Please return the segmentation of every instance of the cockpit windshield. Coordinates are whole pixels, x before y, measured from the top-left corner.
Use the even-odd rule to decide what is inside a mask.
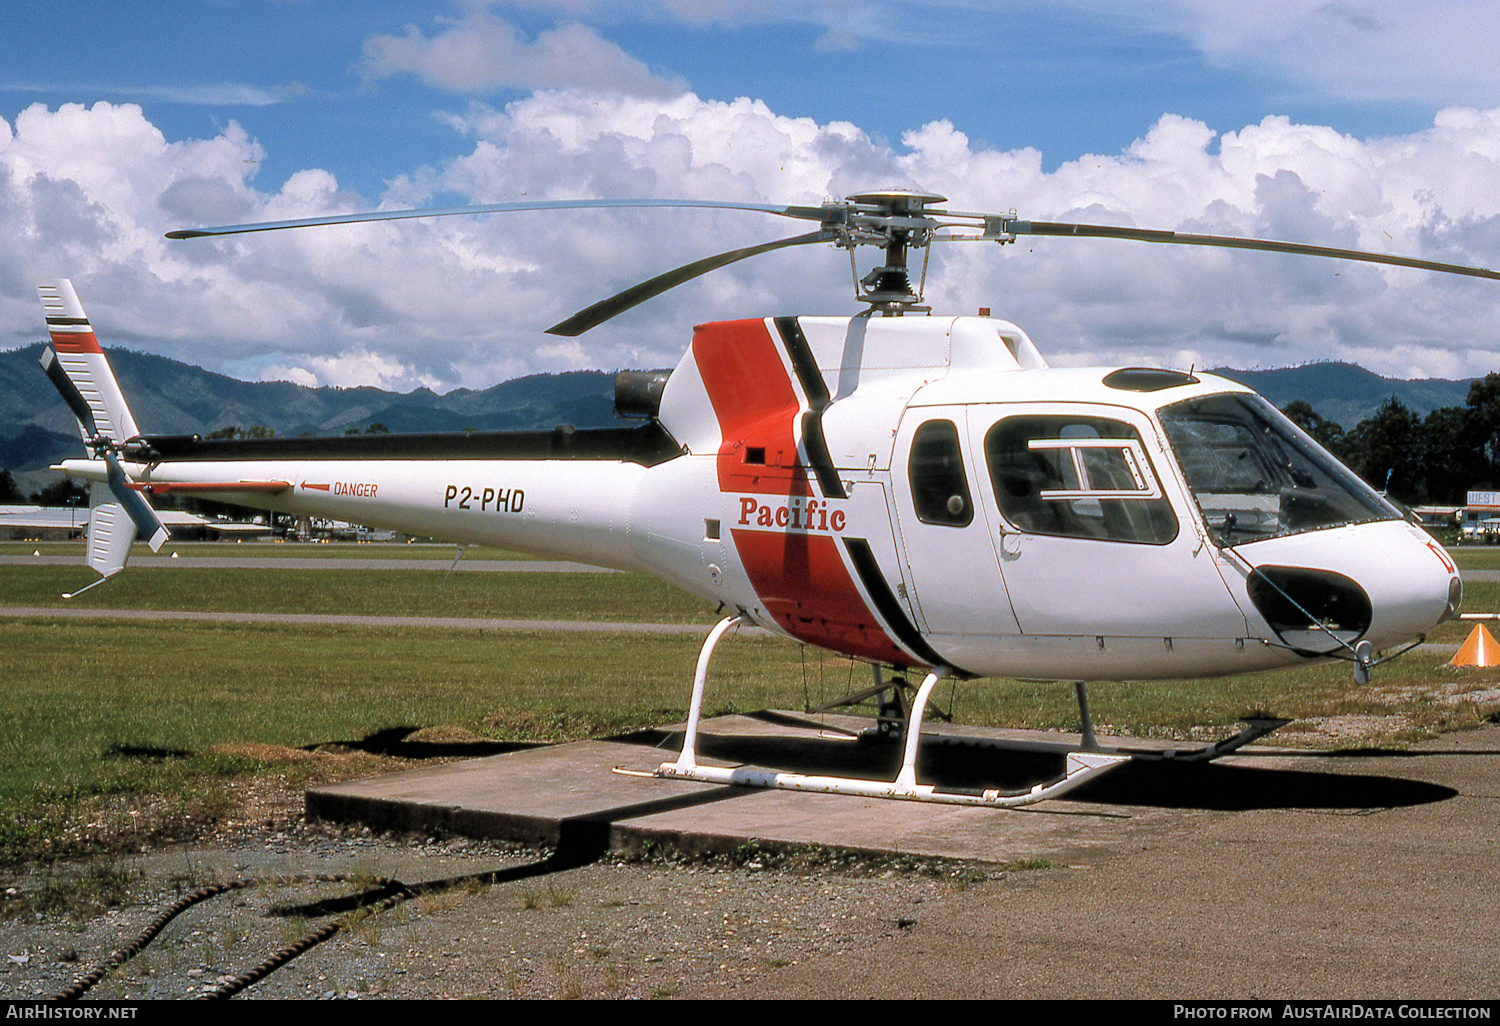
[[[1250,394],[1217,394],[1165,407],[1159,412],[1163,427],[1215,542],[1228,546],[1340,525],[1403,518],[1399,511],[1311,439],[1261,396]]]

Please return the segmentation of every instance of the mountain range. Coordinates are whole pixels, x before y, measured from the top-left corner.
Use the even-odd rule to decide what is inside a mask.
[[[207,433],[227,427],[265,426],[279,435],[339,435],[379,424],[393,432],[548,428],[565,423],[581,428],[613,424],[613,375],[598,370],[532,375],[481,390],[459,389],[440,395],[427,389],[398,393],[372,388],[307,387],[287,382],[246,382],[167,358],[116,347],[109,352],[111,363],[142,429],[151,434]],[[1439,407],[1464,405],[1471,380],[1385,378],[1352,364],[1327,362],[1286,369],[1247,371],[1224,369],[1213,371],[1256,389],[1279,407],[1303,399],[1323,416],[1349,429],[1372,414],[1392,395],[1421,416]],[[47,466],[82,452],[73,418],[38,367],[41,343],[0,353],[0,469],[9,469],[25,487],[37,487],[51,478]]]
[[[246,382],[171,359],[121,348],[110,348],[109,360],[144,434],[205,434],[227,427],[265,426],[280,436],[345,434],[378,424],[393,432],[500,430],[551,427],[565,423],[581,428],[613,424],[613,374],[585,371],[535,375],[507,381],[483,390],[457,389],[441,395],[425,388],[401,394],[372,387],[342,388],[308,387],[286,382]],[[58,460],[82,454],[74,419],[38,366],[42,344],[0,353],[0,465],[28,486]]]
[[[1334,362],[1319,362],[1291,368],[1249,371],[1222,368],[1211,371],[1255,389],[1280,408],[1298,400],[1308,402],[1323,418],[1336,422],[1347,430],[1373,415],[1388,397],[1394,396],[1419,416],[1424,417],[1434,409],[1465,405],[1471,384],[1478,379],[1420,379],[1410,380],[1386,378],[1353,364]]]

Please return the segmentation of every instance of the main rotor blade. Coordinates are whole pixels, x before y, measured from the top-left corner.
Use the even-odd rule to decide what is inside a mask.
[[[737,261],[786,247],[830,241],[838,237],[837,231],[825,230],[717,254],[671,270],[592,305],[547,330],[551,334],[573,337],[659,294],[701,275]]]
[[[1017,235],[1064,236],[1119,239],[1170,244],[1242,249],[1334,258],[1414,268],[1496,280],[1500,280],[1500,273],[1489,269],[1362,251],[1259,239],[1206,235],[1155,230],[1067,223],[1008,220],[1003,223],[1006,230]]]
[[[460,207],[398,210],[323,216],[302,219],[176,230],[166,233],[168,239],[178,240],[314,226],[475,214],[548,210],[675,207],[744,210],[761,212],[807,220],[822,221],[842,217],[842,208],[836,205],[831,208],[674,199],[631,199],[609,200],[588,200],[528,201]]]

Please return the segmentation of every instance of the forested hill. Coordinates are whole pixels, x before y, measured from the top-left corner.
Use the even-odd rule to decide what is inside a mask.
[[[1437,408],[1464,406],[1473,380],[1428,379],[1408,380],[1385,378],[1356,365],[1336,362],[1322,362],[1291,368],[1249,371],[1222,368],[1211,371],[1253,388],[1280,408],[1298,400],[1308,403],[1322,417],[1348,430],[1374,415],[1385,400],[1393,396],[1418,416],[1424,416]]]
[[[566,422],[580,428],[613,424],[613,376],[598,370],[536,375],[507,381],[482,391],[459,389],[440,395],[425,388],[403,394],[374,388],[311,388],[287,382],[244,382],[185,363],[120,348],[110,348],[109,358],[143,432],[157,434],[207,433],[224,428],[262,426],[281,436],[338,435],[379,424],[392,432],[409,432],[549,428]],[[37,470],[81,452],[72,416],[38,366],[41,344],[0,353],[0,468],[23,472]]]

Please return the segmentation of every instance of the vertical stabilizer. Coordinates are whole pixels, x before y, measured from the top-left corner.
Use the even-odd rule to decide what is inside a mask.
[[[36,284],[53,345],[42,353],[41,367],[72,410],[89,454],[105,461],[107,481],[90,485],[90,521],[87,533],[87,562],[102,578],[89,586],[93,587],[123,570],[137,530],[155,552],[169,536],[159,517],[132,484],[119,459],[122,445],[139,435],[138,427],[70,280],[52,279]]]
[[[116,502],[107,485],[95,483],[90,486],[91,512],[86,534],[87,544],[87,560],[90,567],[104,577],[113,576],[124,568],[131,544],[136,536],[136,526],[122,504]]]
[[[60,388],[59,375],[72,384],[91,415],[85,420],[71,397],[65,394],[79,419],[86,443],[90,440],[90,422],[97,435],[117,444],[136,437],[139,430],[70,280],[53,279],[39,282],[37,286],[52,344],[52,353],[43,355],[43,368]]]

